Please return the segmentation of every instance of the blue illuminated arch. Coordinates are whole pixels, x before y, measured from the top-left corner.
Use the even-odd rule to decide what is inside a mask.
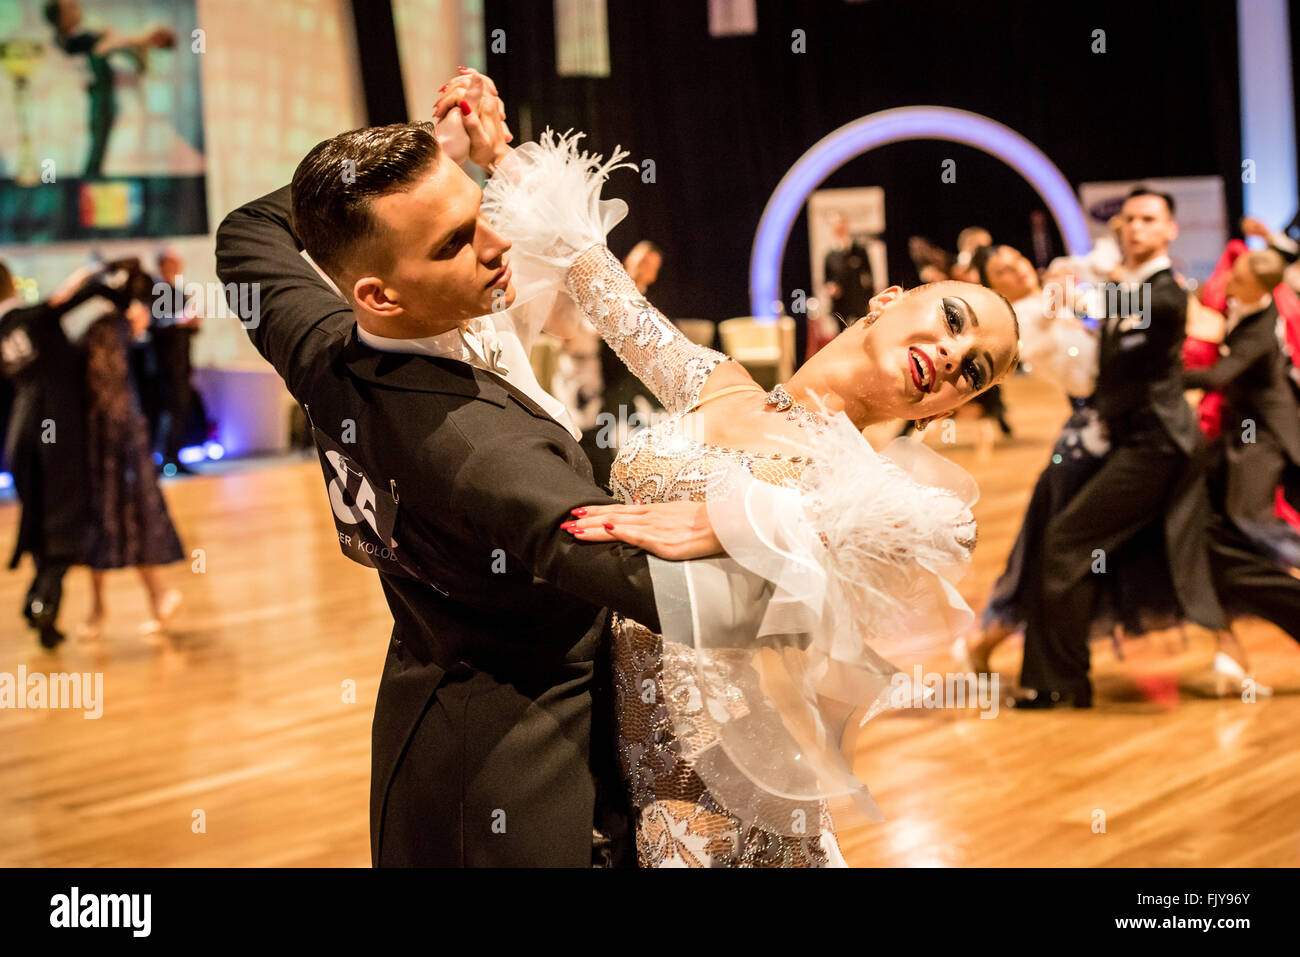
[[[883,145],[915,139],[940,139],[975,147],[993,155],[1018,171],[1042,198],[1056,222],[1070,255],[1084,255],[1092,248],[1086,218],[1067,180],[1043,152],[1014,130],[979,114],[951,108],[929,106],[896,108],[867,115],[833,131],[808,150],[784,176],[765,207],[755,237],[750,266],[750,288],[752,316],[775,320],[780,300],[779,280],[781,264],[790,231],[811,192],[829,175],[851,159]]]

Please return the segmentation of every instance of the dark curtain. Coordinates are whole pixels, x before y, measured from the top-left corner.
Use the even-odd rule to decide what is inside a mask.
[[[400,58],[393,13],[390,0],[353,0],[354,34],[369,125],[375,126],[407,122],[408,116],[400,65]]]
[[[552,3],[486,0],[484,28],[506,30],[507,50],[488,57],[488,72],[498,81],[515,131],[535,135],[546,126],[586,130],[590,147],[605,153],[621,143],[637,162],[654,161],[654,183],[628,171],[615,174],[609,191],[628,200],[631,213],[610,239],[617,254],[646,237],[664,248],[663,273],[651,296],[669,316],[719,319],[748,313],[748,263],[754,232],[767,199],[785,172],[816,140],[853,119],[889,107],[935,104],[979,112],[1012,127],[1040,147],[1075,185],[1082,181],[1181,175],[1223,175],[1230,222],[1241,216],[1236,7],[1223,0],[1061,3],[1038,0],[968,3],[904,0],[802,3],[759,2],[757,35],[722,38],[709,36],[706,1],[608,2],[611,72],[608,78],[557,78]],[[974,223],[1029,252],[1031,210],[1044,207],[1019,175],[976,149],[933,141],[891,145],[850,162],[822,184],[827,187],[884,186],[891,280],[916,281],[905,251],[908,235],[923,235],[951,250],[958,230]],[[801,217],[792,231],[783,267],[783,294],[810,286],[806,221]],[[956,160],[956,183],[941,183],[942,163]],[[805,31],[806,53],[791,52],[793,30]],[[1092,53],[1093,30],[1105,30],[1105,53]]]

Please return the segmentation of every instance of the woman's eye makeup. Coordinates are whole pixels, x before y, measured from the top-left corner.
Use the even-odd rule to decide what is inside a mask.
[[[954,336],[960,335],[965,329],[966,317],[961,307],[954,299],[944,298],[941,303],[949,329]],[[985,374],[983,368],[974,357],[966,359],[963,368],[964,372],[973,389],[977,391],[983,388],[985,383]]]
[[[954,335],[959,335],[964,328],[965,322],[965,318],[958,304],[953,300],[945,297],[941,302],[949,328]]]

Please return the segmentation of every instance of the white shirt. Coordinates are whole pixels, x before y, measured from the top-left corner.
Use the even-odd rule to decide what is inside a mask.
[[[1140,320],[1136,313],[1108,315],[1116,304],[1133,306],[1145,300],[1138,295],[1138,288],[1158,272],[1172,268],[1172,262],[1166,254],[1152,258],[1133,270],[1121,265],[1115,271],[1117,285],[1125,287],[1117,301],[1112,290],[1100,285],[1092,290],[1087,313],[1099,319],[1105,316],[1104,327],[1109,331],[1127,332],[1146,327],[1132,325]]]
[[[543,295],[526,300],[522,299],[509,309],[470,320],[466,329],[453,329],[441,334],[413,339],[393,339],[369,333],[358,324],[358,335],[363,343],[379,351],[440,356],[461,361],[504,379],[525,394],[567,430],[578,441],[582,435],[564,404],[542,388],[533,373],[524,337],[530,345],[549,315],[555,297]],[[334,292],[346,301],[337,286],[303,249],[300,254]]]
[[[458,360],[501,378],[525,394],[567,430],[575,439],[580,440],[582,435],[563,403],[543,389],[534,375],[527,352],[515,326],[514,307],[497,314],[472,318],[465,328],[453,329],[437,335],[412,339],[394,339],[370,334],[358,324],[358,337],[368,346],[379,351],[439,356]]]
[[[1131,284],[1139,284],[1144,282],[1157,272],[1172,268],[1172,262],[1167,255],[1155,257],[1133,270],[1127,269],[1121,265],[1119,269],[1119,281]]]

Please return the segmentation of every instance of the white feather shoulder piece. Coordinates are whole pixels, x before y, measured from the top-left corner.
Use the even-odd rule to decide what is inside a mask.
[[[517,276],[521,262],[553,275],[559,273],[559,284],[563,286],[563,273],[578,255],[595,244],[603,244],[609,231],[627,215],[627,204],[620,199],[601,200],[601,190],[611,171],[623,167],[637,168],[633,164],[621,162],[630,154],[616,147],[609,160],[578,148],[584,133],[570,131],[558,135],[548,128],[537,141],[522,145],[503,161],[484,189],[482,212],[490,225],[513,243],[512,257]]]

